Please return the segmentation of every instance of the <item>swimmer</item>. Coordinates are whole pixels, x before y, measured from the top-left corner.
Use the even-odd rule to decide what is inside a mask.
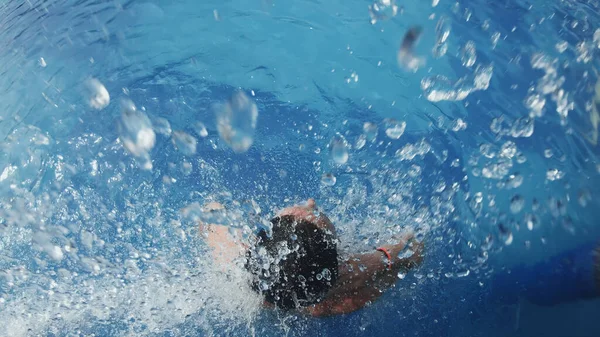
[[[341,258],[337,248],[338,241],[334,225],[325,214],[318,212],[314,199],[309,199],[306,204],[285,208],[271,220],[272,227],[271,234],[262,229],[253,239],[250,246],[242,244],[240,233],[230,231],[226,226],[206,224],[200,224],[200,229],[213,253],[215,264],[223,268],[234,266],[235,261],[243,261],[243,266],[250,273],[252,289],[263,296],[265,306],[288,310],[296,310],[315,317],[320,317],[350,313],[368,305],[377,299],[388,289],[394,286],[399,272],[405,272],[420,265],[423,259],[423,244],[416,241],[411,231],[396,239],[397,243],[385,245],[366,253],[354,254]],[[211,203],[206,206],[207,211],[223,209],[219,203]],[[408,258],[399,258],[399,254],[406,249],[413,251]]]

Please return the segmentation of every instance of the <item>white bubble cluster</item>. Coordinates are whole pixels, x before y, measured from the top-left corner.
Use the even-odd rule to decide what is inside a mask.
[[[414,144],[407,144],[402,148],[396,151],[395,155],[401,159],[399,160],[413,160],[415,157],[420,156],[422,157],[430,151],[431,151],[431,146],[425,139],[421,139],[420,141]]]
[[[535,69],[540,69],[545,73],[537,82],[536,86],[531,89],[535,92],[529,97],[538,97],[535,99],[526,98],[526,106],[530,107],[532,105],[537,107],[542,106],[542,98],[548,94],[556,106],[556,111],[563,121],[568,117],[569,112],[575,108],[574,103],[569,94],[562,87],[566,80],[564,76],[559,76],[559,70],[558,59],[554,59],[542,53],[535,53],[531,59],[531,66]],[[539,110],[532,110],[530,115],[538,117]],[[534,105],[537,101],[538,103]]]
[[[399,139],[403,134],[406,128],[406,122],[404,121],[398,121],[394,119],[386,119],[385,122],[386,129],[385,132],[388,137],[395,140]]]
[[[397,15],[398,11],[398,7],[396,4],[396,0],[377,0],[368,6],[371,20],[371,24],[375,24],[377,21],[389,19]]]
[[[436,42],[433,48],[432,52],[434,57],[439,58],[445,55],[448,49],[447,44],[447,40],[449,36],[451,31],[450,20],[442,15],[438,21],[436,25]]]
[[[194,137],[183,131],[174,131],[172,135],[172,141],[177,150],[186,155],[190,156],[196,153],[197,141]]]
[[[193,126],[194,130],[199,136],[203,138],[208,136],[208,132],[205,125],[201,122],[195,122]]]
[[[454,82],[442,75],[437,75],[423,78],[421,82],[421,88],[425,94],[425,96],[428,100],[433,102],[444,101],[459,101],[465,99],[471,92],[482,90],[486,90],[489,86],[493,71],[493,67],[491,66],[478,66],[473,74],[465,76]]]
[[[472,41],[468,41],[463,48],[462,53],[462,58],[461,56],[463,66],[467,67],[468,68],[472,67],[475,63],[477,58],[476,54],[476,50],[475,43]]]
[[[134,104],[131,100],[123,100],[121,103],[121,116],[117,125],[119,134],[119,138],[126,150],[140,161],[143,169],[152,169],[149,152],[155,145],[156,136],[149,118],[144,112],[137,110]]]
[[[110,96],[107,90],[103,84],[99,80],[95,78],[89,78],[85,83],[85,87],[89,106],[95,109],[100,110],[106,107],[110,102]]]
[[[222,140],[236,153],[242,153],[247,151],[253,143],[253,139],[257,122],[258,114],[258,109],[255,103],[242,91],[238,91],[230,98],[228,102],[217,106],[216,118],[217,130]]]
[[[456,132],[464,130],[466,130],[467,126],[467,123],[465,122],[460,118],[459,118],[452,122],[452,130]]]
[[[550,181],[553,181],[562,179],[564,177],[565,173],[555,168],[550,168],[552,169],[548,169],[546,175],[546,179]]]

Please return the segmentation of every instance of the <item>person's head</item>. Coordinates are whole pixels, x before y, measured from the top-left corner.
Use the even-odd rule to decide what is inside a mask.
[[[246,267],[253,275],[252,288],[263,295],[266,301],[284,309],[291,309],[306,306],[317,303],[323,299],[327,292],[336,281],[338,276],[338,258],[335,234],[329,230],[318,225],[318,221],[311,221],[304,217],[300,217],[290,214],[276,216],[271,220],[272,230],[270,235],[263,229],[257,235],[256,244],[248,250]]]

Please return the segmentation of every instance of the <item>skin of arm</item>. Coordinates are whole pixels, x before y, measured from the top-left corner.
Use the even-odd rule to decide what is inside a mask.
[[[383,292],[393,286],[397,280],[398,271],[407,271],[421,264],[423,259],[423,244],[414,241],[413,234],[409,233],[403,236],[397,244],[383,246],[392,256],[391,268],[384,259],[386,254],[377,250],[368,253],[353,255],[343,264],[339,268],[339,278],[335,285],[328,293],[326,298],[320,303],[305,308],[306,313],[316,317],[320,317],[344,314],[358,310],[372,302],[381,296]],[[412,249],[414,253],[411,257],[403,259],[398,258],[398,254],[403,251],[410,241],[412,241]]]
[[[247,247],[240,241],[241,235],[239,230],[232,230],[226,226],[214,224],[208,224],[198,221],[200,235],[203,237],[211,252],[215,266],[222,270],[228,269],[232,266],[235,259],[243,254],[243,253]],[[205,212],[218,211],[225,208],[222,204],[216,202],[212,202],[205,205],[203,211]]]

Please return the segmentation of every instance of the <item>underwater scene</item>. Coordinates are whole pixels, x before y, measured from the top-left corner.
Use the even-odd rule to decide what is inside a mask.
[[[330,0],[175,0],[13,0],[0,3],[0,336],[600,336],[600,63],[600,1],[596,0]]]

